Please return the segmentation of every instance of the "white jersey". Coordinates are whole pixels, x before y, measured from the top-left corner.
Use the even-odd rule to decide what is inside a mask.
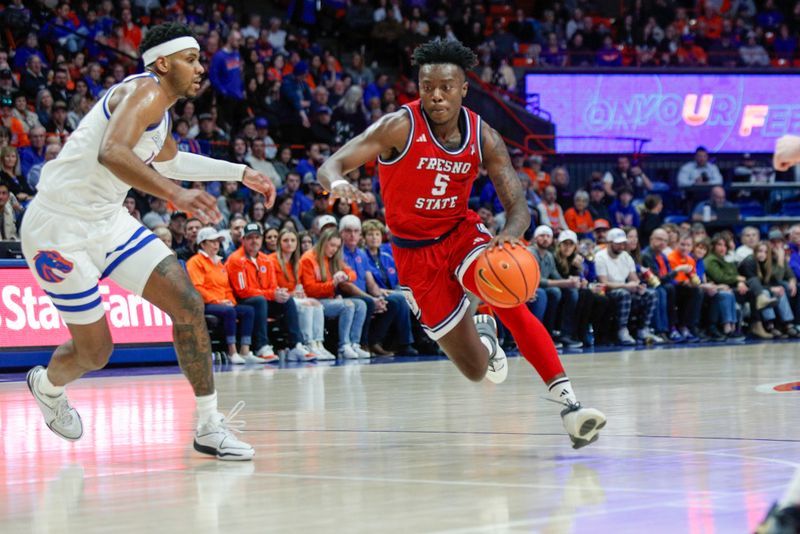
[[[128,77],[110,88],[102,99],[90,110],[70,136],[57,158],[45,164],[42,169],[35,199],[53,210],[87,220],[97,220],[109,217],[120,209],[131,186],[118,178],[107,168],[99,163],[98,158],[100,146],[110,119],[108,104],[110,96],[119,85],[135,79],[150,77],[159,81],[153,73],[147,72]],[[169,112],[167,109],[161,121],[148,127],[132,150],[145,164],[150,164],[160,152],[171,130]]]

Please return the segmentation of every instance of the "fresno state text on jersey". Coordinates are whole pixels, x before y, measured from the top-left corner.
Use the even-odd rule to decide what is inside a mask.
[[[482,161],[480,116],[462,106],[460,122],[462,138],[461,146],[453,150],[446,148],[435,137],[419,100],[402,107],[408,114],[411,124],[409,137],[403,150],[394,160],[379,159],[378,171],[382,196],[386,207],[386,220],[392,234],[405,239],[420,240],[435,239],[455,227],[467,214],[470,191]]]

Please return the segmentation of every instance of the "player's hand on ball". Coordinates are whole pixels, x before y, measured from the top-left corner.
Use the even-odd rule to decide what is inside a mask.
[[[800,160],[800,137],[792,135],[784,135],[776,141],[773,159],[773,167],[779,171],[786,171]]]
[[[521,241],[519,237],[517,237],[501,233],[492,239],[489,243],[489,249],[498,248],[503,248],[506,244],[510,248],[514,248],[517,246],[524,246]]]
[[[366,194],[358,189],[358,188],[349,183],[339,183],[330,191],[332,198],[339,198],[347,202],[351,202],[355,201],[360,202],[364,202],[369,200]]]
[[[218,209],[215,197],[204,191],[193,189],[180,189],[176,195],[171,200],[178,209],[185,212],[190,212],[200,220],[204,224],[216,224],[223,218]]]
[[[264,203],[266,209],[270,209],[273,205],[276,197],[276,191],[273,182],[266,176],[253,170],[248,168],[245,171],[243,178],[243,184],[254,191],[264,194],[266,198]]]

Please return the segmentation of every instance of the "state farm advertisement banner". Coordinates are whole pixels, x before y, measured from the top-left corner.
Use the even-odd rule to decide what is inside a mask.
[[[56,346],[69,339],[69,332],[49,298],[41,289],[27,268],[0,269],[0,334],[0,349]],[[99,287],[114,342],[122,344],[162,343],[172,342],[172,323],[167,315],[147,301],[119,287],[112,280],[103,280]]]

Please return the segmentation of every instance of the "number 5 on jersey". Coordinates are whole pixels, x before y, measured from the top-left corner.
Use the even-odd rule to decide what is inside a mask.
[[[431,194],[435,196],[443,196],[450,182],[450,176],[446,174],[441,173],[437,173],[434,183],[435,187],[432,189]]]

